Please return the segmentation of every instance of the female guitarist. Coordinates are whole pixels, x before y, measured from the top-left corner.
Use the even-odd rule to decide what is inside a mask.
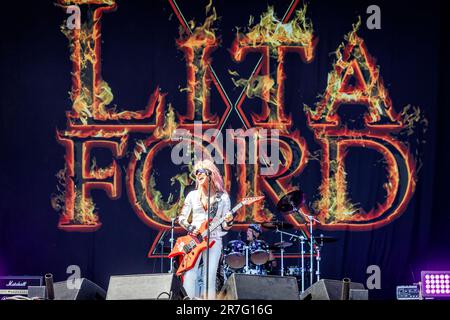
[[[190,233],[197,235],[198,229],[202,223],[206,221],[208,214],[208,176],[210,176],[210,194],[211,218],[218,218],[225,217],[225,220],[221,227],[211,231],[210,240],[216,240],[209,252],[208,299],[216,299],[216,277],[218,265],[222,250],[222,238],[232,226],[233,222],[233,216],[230,212],[231,202],[228,194],[224,189],[224,185],[222,177],[217,167],[209,160],[204,160],[196,163],[194,170],[196,181],[196,189],[190,192],[186,198],[178,220],[179,224]],[[198,270],[200,262],[203,258],[203,282],[206,286],[206,249],[197,260],[195,266],[191,269],[185,272],[183,284],[187,294],[191,298],[200,296],[198,285]],[[188,223],[188,218],[192,212],[192,222]]]

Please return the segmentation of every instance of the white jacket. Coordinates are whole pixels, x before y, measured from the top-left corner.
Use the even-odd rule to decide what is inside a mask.
[[[194,190],[188,193],[186,198],[178,220],[179,220],[180,225],[188,225],[187,221],[192,210],[192,221],[191,225],[195,226],[197,229],[207,218],[207,211],[204,209],[200,199],[200,190]],[[219,199],[217,211],[216,215],[212,212],[211,218],[217,219],[221,218],[227,214],[231,209],[231,204],[229,196],[227,193],[223,193]],[[215,230],[211,232],[211,239],[221,239],[228,231],[224,231],[219,225]],[[216,195],[211,195],[211,207],[213,204],[217,199]]]

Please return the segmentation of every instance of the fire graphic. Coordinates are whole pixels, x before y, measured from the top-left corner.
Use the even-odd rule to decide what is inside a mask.
[[[251,137],[255,143],[254,154],[249,154],[247,140],[237,136],[229,136],[237,145],[236,165],[220,164],[227,190],[234,189],[233,199],[237,202],[245,196],[266,194],[266,202],[238,211],[236,229],[246,228],[248,223],[270,221],[276,214],[269,209],[285,194],[297,187],[295,180],[314,159],[302,134],[293,124],[293,115],[288,113],[284,100],[286,74],[285,57],[287,53],[296,53],[305,64],[313,61],[317,42],[312,23],[307,17],[307,7],[296,9],[299,2],[294,0],[281,20],[270,6],[256,24],[252,17],[247,27],[238,31],[229,52],[236,63],[244,63],[247,53],[256,52],[262,56],[249,79],[233,79],[235,85],[242,88],[243,93],[233,106],[213,67],[213,54],[221,45],[217,27],[218,14],[211,3],[207,6],[205,22],[186,21],[175,0],[167,0],[182,26],[174,45],[184,54],[186,66],[186,111],[182,114],[166,100],[171,95],[156,88],[152,89],[148,102],[140,111],[128,111],[112,105],[114,98],[112,90],[101,75],[101,21],[103,14],[114,12],[118,8],[114,0],[59,0],[58,4],[64,9],[70,5],[77,5],[87,12],[81,28],[70,30],[63,24],[62,31],[68,39],[72,64],[71,110],[67,112],[67,129],[56,131],[56,139],[65,149],[65,169],[58,173],[58,191],[52,199],[53,206],[60,214],[59,228],[66,231],[91,232],[101,227],[101,215],[91,195],[91,190],[101,189],[113,200],[121,198],[123,184],[133,210],[144,224],[160,231],[152,247],[152,251],[162,232],[170,227],[171,219],[177,216],[184,202],[185,190],[192,182],[192,164],[170,168],[166,154],[178,143],[188,143],[187,150],[194,155],[200,150],[210,157],[214,149],[215,155],[227,160],[223,149],[217,142],[195,133],[194,122],[201,121],[205,129],[213,128],[222,130],[233,107],[239,114],[244,129],[281,129],[276,137],[256,131]],[[319,212],[317,227],[324,229],[363,230],[384,226],[402,214],[414,192],[416,181],[416,164],[407,144],[399,138],[402,133],[410,134],[421,118],[420,110],[406,108],[397,115],[382,80],[379,69],[364,42],[357,34],[359,21],[336,51],[336,60],[328,76],[328,82],[320,101],[312,108],[305,106],[307,123],[321,149],[320,160],[322,178],[314,206],[301,208],[306,214],[310,210]],[[366,213],[349,198],[345,162],[348,152],[356,148],[375,151],[382,157],[386,172],[385,199]],[[367,110],[362,129],[349,129],[342,122],[337,113],[340,105],[366,105]],[[280,170],[264,176],[258,172],[269,163],[248,164],[249,157],[268,159],[268,152],[258,144],[279,144]],[[106,150],[112,160],[102,168],[94,155],[98,149]],[[172,138],[180,128],[192,133],[192,141],[181,141]],[[303,228],[303,217],[289,215],[285,218],[297,228]],[[211,90],[218,90],[221,105],[211,109]],[[158,181],[163,178],[170,182],[171,192],[166,196]],[[166,166],[164,170],[158,170],[161,162]],[[254,102],[261,103],[260,109],[254,107]],[[229,71],[235,77],[240,77],[236,72]],[[159,176],[168,172],[168,177]]]
[[[415,189],[416,179],[415,162],[406,145],[394,138],[400,130],[411,129],[406,123],[411,123],[410,114],[405,109],[400,115],[396,114],[392,106],[392,102],[380,76],[380,72],[363,41],[357,34],[360,23],[359,19],[353,29],[345,38],[346,42],[341,44],[336,51],[336,60],[328,77],[328,83],[324,94],[314,110],[305,105],[306,112],[309,126],[314,130],[316,139],[322,147],[322,184],[320,188],[320,199],[314,203],[314,210],[320,212],[319,217],[323,228],[338,229],[351,226],[354,230],[362,230],[382,226],[399,216],[404,210]],[[387,181],[384,185],[386,195],[384,203],[378,203],[376,207],[368,212],[356,207],[348,197],[345,167],[345,158],[349,148],[363,148],[376,150],[382,155],[387,173]],[[368,110],[364,118],[364,128],[359,130],[350,130],[342,124],[337,113],[339,106],[344,104],[365,105]],[[352,85],[349,80],[354,80]]]
[[[393,128],[400,127],[401,123],[392,106],[392,102],[380,76],[379,68],[375,65],[375,59],[370,56],[362,39],[357,34],[361,22],[359,18],[357,23],[353,25],[353,29],[345,38],[347,45],[341,44],[336,51],[336,60],[333,70],[329,73],[327,87],[323,98],[320,102],[316,104],[316,110],[306,109],[310,126],[315,127],[335,126],[339,125],[339,119],[336,112],[340,104],[363,104],[368,106],[368,112],[364,120],[369,127],[373,126],[380,127]],[[351,79],[355,79],[355,84],[351,85],[349,83]]]
[[[187,88],[184,89],[188,92],[188,101],[187,109],[188,111],[186,115],[178,115],[182,123],[191,123],[196,120],[201,121],[214,126],[218,125],[218,116],[210,114],[210,98],[211,76],[209,68],[211,61],[211,54],[219,45],[219,41],[215,33],[216,29],[213,26],[217,19],[216,11],[212,7],[212,13],[206,19],[203,25],[195,27],[195,23],[192,19],[189,24],[189,28],[180,28],[180,36],[176,43],[179,49],[184,51],[187,69]],[[211,7],[207,7],[207,14]]]
[[[262,114],[251,113],[251,119],[254,126],[261,127],[269,127],[281,129],[288,129],[292,123],[291,117],[284,113],[284,84],[286,77],[285,72],[284,59],[287,52],[297,52],[303,61],[308,63],[313,60],[316,41],[313,35],[313,25],[306,16],[307,8],[306,4],[303,9],[297,10],[294,18],[289,22],[280,20],[276,17],[273,7],[269,7],[267,11],[261,15],[259,23],[252,26],[253,18],[250,19],[247,32],[243,33],[237,32],[236,37],[231,49],[232,55],[236,62],[243,62],[248,52],[257,52],[262,55],[261,62],[258,66],[256,72],[248,79],[233,80],[236,87],[245,87],[246,93],[238,103],[237,108],[242,115],[248,127],[252,126],[241,106],[246,97],[251,98],[257,97],[261,99],[262,105]],[[277,63],[276,72],[276,79],[272,78],[271,71],[271,58],[275,58]]]

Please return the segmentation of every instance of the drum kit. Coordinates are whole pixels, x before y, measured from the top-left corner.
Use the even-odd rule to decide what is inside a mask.
[[[240,240],[230,240],[223,250],[223,269],[225,272],[225,280],[233,273],[255,274],[258,275],[274,274],[270,267],[271,252],[279,252],[281,264],[279,270],[274,272],[282,276],[292,276],[298,278],[302,293],[305,289],[306,261],[305,262],[306,255],[305,246],[309,246],[309,275],[310,285],[314,284],[314,267],[315,271],[316,281],[320,280],[320,273],[321,251],[324,244],[337,241],[336,238],[322,235],[315,237],[313,234],[313,222],[318,220],[314,218],[312,212],[307,215],[302,214],[300,207],[303,202],[303,193],[299,190],[295,190],[283,196],[277,205],[277,209],[284,215],[296,213],[306,218],[309,229],[309,236],[301,230],[301,234],[292,233],[285,231],[293,228],[293,225],[284,221],[273,221],[262,223],[262,227],[273,231],[280,235],[280,241],[271,245],[262,240],[255,240],[247,244]],[[293,246],[293,242],[298,242],[299,248],[300,265],[291,266],[285,267],[285,254],[286,248]],[[285,241],[287,237],[291,242]]]

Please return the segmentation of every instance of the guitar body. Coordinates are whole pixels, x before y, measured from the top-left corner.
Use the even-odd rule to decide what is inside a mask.
[[[181,275],[187,271],[193,268],[202,253],[207,247],[207,241],[206,237],[200,241],[198,237],[190,234],[178,238],[172,250],[168,256],[169,258],[178,257],[180,258],[180,263],[176,273],[177,277]],[[203,233],[207,228],[207,223],[206,221],[199,227],[199,234]],[[210,242],[210,248],[215,244],[215,239]],[[195,246],[190,249],[185,248],[188,245]]]

